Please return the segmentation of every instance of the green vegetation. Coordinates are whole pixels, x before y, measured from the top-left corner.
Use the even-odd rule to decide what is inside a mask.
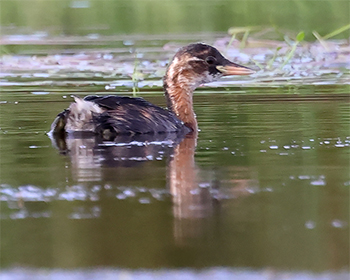
[[[303,31],[301,33],[300,31],[296,37],[295,42],[292,44],[291,49],[287,55],[286,56],[285,60],[281,66],[280,65],[280,69],[281,69],[290,61],[294,54],[299,43],[304,40],[305,35]]]
[[[347,44],[346,40],[331,40],[331,38],[347,31],[350,29],[350,24],[337,28],[337,29],[322,37],[315,31],[312,32],[319,41],[309,42],[303,40],[307,35],[303,30],[296,35],[291,31],[283,31],[277,28],[245,27],[233,27],[228,30],[228,34],[231,36],[226,48],[226,53],[231,48],[239,48],[242,53],[249,54],[250,60],[261,70],[267,70],[271,71],[275,70],[280,73],[284,72],[284,75],[287,75],[291,68],[283,69],[288,64],[293,64],[294,74],[303,71],[311,74],[311,70],[315,73],[323,67],[322,61],[328,61],[329,64],[333,64],[333,70],[339,65],[339,69],[343,68],[343,73],[349,73],[345,68],[348,68]],[[260,56],[265,56],[265,61],[254,59],[255,55]],[[279,37],[282,33],[284,40],[272,40],[271,38]],[[270,50],[274,49],[273,54],[266,52],[266,48]],[[330,51],[338,56],[328,56]],[[302,59],[310,63],[301,63]],[[294,37],[294,39],[289,38]]]
[[[195,41],[203,41],[215,45],[235,62],[249,66],[255,65],[261,70],[253,77],[241,77],[242,80],[248,79],[252,83],[271,81],[282,83],[305,83],[308,77],[313,82],[321,75],[336,75],[335,83],[344,81],[349,73],[349,69],[346,39],[350,37],[350,26],[348,17],[350,4],[346,1],[321,1],[316,5],[311,1],[304,0],[266,1],[243,1],[198,1],[152,0],[106,1],[102,0],[74,1],[5,0],[0,2],[1,7],[0,12],[1,36],[0,54],[3,60],[2,69],[9,72],[20,71],[40,71],[55,76],[81,79],[85,76],[98,80],[102,76],[109,79],[129,77],[127,85],[135,97],[140,90],[139,81],[145,79],[151,73],[151,79],[159,79],[163,76],[165,67],[164,61],[170,58],[179,46]],[[129,56],[122,62],[116,58],[120,56],[119,50],[135,49],[134,55]],[[112,54],[113,59],[101,59],[101,56],[89,55],[101,52]],[[14,55],[29,55],[17,59]],[[156,55],[149,50],[154,47]],[[338,55],[329,56],[330,51]],[[79,56],[81,52],[88,56]],[[160,33],[164,35],[150,35]],[[236,53],[231,52],[234,47]],[[161,49],[165,44],[167,48]],[[141,55],[138,59],[137,53]]]
[[[340,28],[336,30],[335,30],[328,34],[323,37],[324,41],[325,40],[329,39],[337,35],[350,29],[350,24],[346,24],[348,25],[343,26]]]
[[[316,38],[322,45],[326,50],[330,50],[329,49],[325,41],[326,40],[331,38],[346,31],[350,29],[350,24],[346,24],[348,25],[342,26],[343,27],[337,29],[322,37],[317,31],[314,31],[312,32],[313,34]]]
[[[103,35],[126,34],[154,34],[177,33],[220,32],[226,32],[230,26],[275,26],[280,30],[292,30],[296,33],[300,30],[305,30],[306,40],[312,40],[314,36],[310,32],[315,29],[321,34],[326,34],[339,27],[348,24],[350,1],[342,1],[326,0],[322,1],[292,0],[277,1],[273,0],[255,1],[233,1],[221,0],[211,1],[195,0],[189,1],[169,0],[165,1],[161,0],[120,0],[116,1],[104,0],[75,1],[67,0],[52,0],[48,1],[36,0],[0,0],[0,22],[2,34],[12,34],[17,30],[21,34],[32,34],[38,32],[46,32],[51,35],[84,35],[95,33]],[[340,33],[337,38],[349,38],[350,32]]]
[[[272,65],[274,62],[277,56],[279,51],[280,51],[282,47],[278,46],[280,47],[277,47],[272,58],[268,61],[266,69],[267,68],[268,70],[272,70]],[[261,66],[260,69],[262,69]]]

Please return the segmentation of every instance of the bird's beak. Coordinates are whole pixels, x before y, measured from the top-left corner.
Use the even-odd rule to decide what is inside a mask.
[[[235,75],[249,75],[255,73],[255,71],[247,67],[236,64],[226,60],[225,63],[225,65],[222,65],[216,66],[217,70],[221,72],[224,76]]]

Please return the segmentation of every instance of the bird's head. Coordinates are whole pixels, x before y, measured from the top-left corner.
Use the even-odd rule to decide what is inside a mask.
[[[169,64],[167,72],[164,78],[164,82],[166,86],[175,85],[182,87],[189,87],[192,91],[201,84],[215,81],[223,76],[236,75],[246,75],[253,74],[254,71],[244,66],[239,65],[228,60],[214,47],[201,43],[197,43],[195,44],[191,44],[178,50],[170,64]]]

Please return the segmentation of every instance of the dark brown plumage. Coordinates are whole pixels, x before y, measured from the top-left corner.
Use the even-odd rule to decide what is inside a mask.
[[[82,133],[94,133],[109,139],[121,134],[140,134],[170,132],[178,132],[187,133],[191,131],[197,131],[197,123],[193,109],[192,92],[201,84],[214,81],[225,75],[246,75],[254,72],[250,69],[231,62],[223,57],[219,51],[213,47],[205,44],[198,43],[189,45],[180,49],[169,64],[166,74],[163,80],[168,109],[163,109],[148,102],[141,98],[133,98],[114,95],[102,96],[87,96],[83,99],[74,96],[75,101],[69,108],[59,114],[51,125],[51,134]]]

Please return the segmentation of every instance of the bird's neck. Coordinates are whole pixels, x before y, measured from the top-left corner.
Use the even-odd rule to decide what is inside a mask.
[[[168,109],[172,111],[185,125],[194,131],[197,131],[198,128],[195,114],[193,108],[193,89],[190,87],[174,85],[170,86],[164,82],[165,94],[167,101],[167,105]]]
[[[168,109],[175,113],[178,118],[188,127],[194,131],[198,130],[197,122],[193,107],[193,92],[199,84],[193,77],[193,74],[184,67],[182,67],[175,63],[172,63],[168,69],[163,81],[164,83],[164,87],[167,104]]]

